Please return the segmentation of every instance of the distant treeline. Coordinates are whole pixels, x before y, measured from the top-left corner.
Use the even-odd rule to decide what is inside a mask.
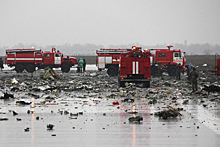
[[[18,45],[10,46],[12,47],[6,46],[4,46],[0,47],[0,56],[4,56],[5,54],[5,50],[8,49],[18,49],[35,47],[37,49],[42,49],[42,51],[47,51],[52,49],[52,47],[54,47],[65,55],[72,56],[92,56],[96,55],[96,50],[100,49],[101,48],[110,48],[114,49],[123,48],[130,48],[135,45],[136,46],[142,47],[143,49],[160,48],[167,48],[166,46],[170,44],[159,44],[154,46],[150,46],[136,43],[132,44],[131,44],[111,45],[107,46],[91,44],[66,44],[68,43],[61,45],[52,45],[42,46],[34,44],[25,44],[19,43]],[[220,45],[212,45],[207,43],[205,44],[193,44],[187,45],[186,43],[184,44],[171,44],[174,46],[173,49],[179,49],[183,50],[186,54],[187,55],[214,55],[217,53],[219,53],[220,55]]]

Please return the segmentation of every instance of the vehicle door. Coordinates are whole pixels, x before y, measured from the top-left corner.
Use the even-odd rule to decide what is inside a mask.
[[[53,63],[53,56],[52,55],[54,54],[48,53],[44,53],[43,59],[44,65],[52,65]]]
[[[181,52],[174,52],[173,55],[173,62],[177,63],[178,65],[180,63],[182,66],[183,62],[183,58],[181,56]]]
[[[61,64],[61,53],[55,53],[54,56],[54,64]]]

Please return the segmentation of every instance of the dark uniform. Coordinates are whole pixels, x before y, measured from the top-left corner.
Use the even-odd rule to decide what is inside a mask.
[[[177,68],[176,71],[176,79],[178,80],[182,79],[180,78],[181,76],[181,70],[182,68],[180,64],[175,68]]]
[[[158,77],[162,77],[160,78],[163,79],[162,74],[163,70],[163,66],[161,62],[159,62],[158,65]]]
[[[199,76],[197,72],[195,67],[193,67],[193,70],[190,74],[190,78],[192,83],[192,87],[193,91],[194,91],[198,90],[197,83],[197,79]]]
[[[187,70],[188,82],[191,83],[190,75],[191,69],[189,65],[186,65]]]
[[[83,65],[83,72],[85,72],[86,64],[86,62],[84,58],[83,61],[84,62]]]
[[[1,57],[0,60],[0,66],[1,70],[4,68],[3,63],[3,61]]]

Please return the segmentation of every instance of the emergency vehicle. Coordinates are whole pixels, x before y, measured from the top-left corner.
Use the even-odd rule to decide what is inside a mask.
[[[220,76],[220,55],[216,53],[215,56],[215,75]]]
[[[116,76],[118,73],[118,67],[120,59],[121,53],[126,52],[127,52],[127,49],[99,49],[101,50],[96,50],[96,55],[97,53],[96,60],[96,65],[100,71],[106,68],[108,69],[107,71],[108,75],[112,76]]]
[[[181,71],[184,71],[185,69],[186,62],[186,58],[184,57],[184,53],[179,49],[175,49],[171,50],[172,45],[166,47],[168,47],[168,49],[148,49],[151,53],[152,54],[151,59],[151,74],[153,75],[157,75],[158,69],[158,63],[161,63],[163,65],[164,69],[170,76],[174,76],[176,72],[177,68],[177,66],[182,66]]]
[[[150,59],[151,53],[148,51],[142,51],[141,47],[133,47],[133,50],[131,50],[125,53],[121,53],[121,57],[119,65],[118,82],[120,87],[124,87],[126,82],[139,83],[143,83],[143,86],[146,87],[150,87],[151,73],[151,66]]]
[[[34,72],[36,67],[37,67],[40,69],[44,68],[44,67],[48,66],[52,68],[57,68],[61,67],[62,72],[68,72],[70,71],[70,67],[74,66],[75,63],[76,65],[76,58],[72,57],[63,57],[63,55],[61,52],[57,51],[56,52],[56,48],[52,48],[52,51],[46,51],[44,52],[40,49],[34,49],[32,46],[32,49],[8,49],[6,50],[6,54],[5,63],[8,64],[9,67],[15,67],[16,72],[19,73],[23,72],[23,71],[25,68],[27,72],[32,73]]]

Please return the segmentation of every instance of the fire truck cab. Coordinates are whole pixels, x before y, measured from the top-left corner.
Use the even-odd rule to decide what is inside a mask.
[[[166,46],[169,48],[167,49],[149,49],[152,55],[151,58],[151,74],[153,75],[157,75],[158,67],[158,63],[160,63],[164,66],[164,70],[168,72],[167,73],[171,76],[174,76],[176,72],[177,66],[182,66],[182,69],[180,70],[184,71],[185,69],[186,62],[186,58],[184,57],[184,53],[179,49],[175,49],[171,50],[171,47],[174,47],[170,45],[171,46]]]
[[[44,67],[48,66],[52,68],[57,68],[61,67],[62,72],[69,72],[71,66],[75,66],[73,65],[76,64],[76,59],[73,57],[63,57],[63,55],[61,52],[57,51],[56,52],[56,48],[52,48],[52,51],[46,51],[44,52],[40,50],[42,49],[37,49],[31,48],[33,49],[10,49],[6,50],[6,54],[5,63],[8,64],[9,67],[15,67],[16,72],[20,73],[24,71],[22,70],[26,69],[27,72],[32,73],[34,72],[36,67],[37,67],[40,69],[44,68]]]
[[[215,75],[220,76],[220,55],[216,53],[215,56]]]
[[[100,71],[106,68],[108,69],[107,71],[108,75],[112,76],[116,76],[118,73],[119,64],[121,53],[126,52],[127,52],[127,49],[99,49],[101,50],[96,50],[96,55],[97,53],[96,60],[96,65]]]
[[[118,82],[120,87],[124,87],[126,82],[139,83],[143,83],[143,87],[150,87],[151,72],[151,68],[150,57],[151,53],[148,51],[142,51],[141,47],[133,47],[133,50],[131,50],[125,53],[121,53],[121,57],[119,65]]]

